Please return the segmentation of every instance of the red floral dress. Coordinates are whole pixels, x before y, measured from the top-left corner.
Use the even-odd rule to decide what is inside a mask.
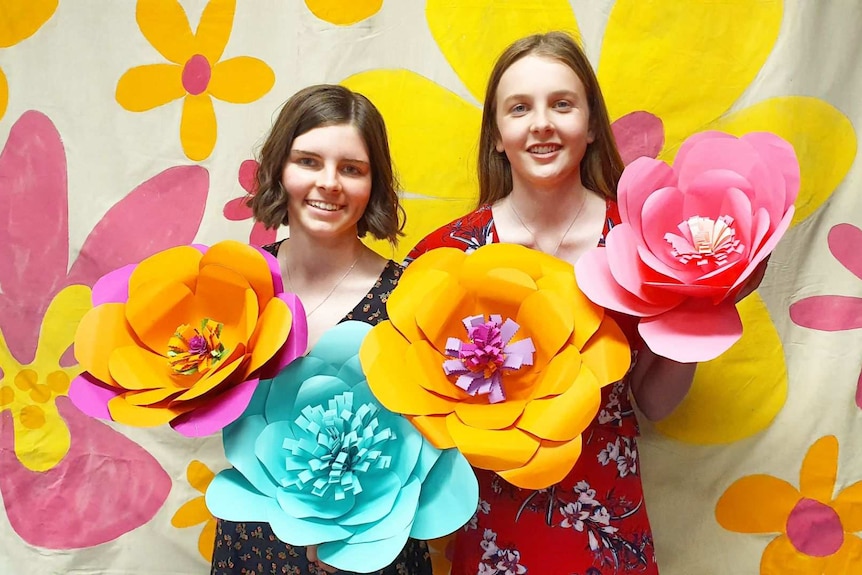
[[[628,378],[603,388],[600,412],[584,432],[583,452],[575,466],[563,481],[546,489],[532,490],[517,488],[490,471],[477,470],[480,499],[476,514],[456,535],[451,575],[603,575],[635,573],[657,575],[652,535],[644,503],[636,439],[638,426],[629,397]],[[408,262],[425,252],[440,247],[454,247],[469,252],[485,244],[498,242],[491,207],[486,205],[430,234],[410,252]],[[635,349],[642,344],[636,333],[634,319],[613,313]],[[598,245],[603,247],[606,234],[620,219],[616,203],[608,200],[605,226]]]

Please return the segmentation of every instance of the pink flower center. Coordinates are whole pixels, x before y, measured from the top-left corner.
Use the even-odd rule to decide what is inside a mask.
[[[501,333],[501,326],[493,321],[489,321],[468,329],[468,335],[471,343],[463,343],[459,351],[459,357],[471,372],[482,372],[485,378],[491,377],[505,361],[504,346]]]
[[[715,220],[706,217],[692,216],[678,225],[680,235],[669,233],[665,234],[664,238],[672,247],[672,253],[681,263],[686,264],[692,262],[696,265],[712,269],[725,265],[731,255],[743,252],[743,247],[735,236],[735,230],[732,226],[734,219],[730,216],[722,216]]]
[[[203,93],[208,86],[212,74],[212,70],[209,62],[203,55],[197,54],[189,59],[185,64],[182,73],[182,83],[184,88],[189,94],[196,95]]]
[[[798,551],[809,556],[820,557],[825,557],[833,554],[841,548],[844,540],[844,531],[839,517],[835,511],[829,506],[811,499],[803,498],[796,505],[789,515],[786,525],[786,533],[792,544]]]

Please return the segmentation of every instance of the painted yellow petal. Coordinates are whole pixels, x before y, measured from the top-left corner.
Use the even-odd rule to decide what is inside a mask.
[[[71,436],[65,421],[61,417],[53,400],[45,403],[24,405],[21,409],[12,410],[15,421],[14,431],[16,456],[25,468],[37,472],[45,472],[56,466],[66,455],[70,447]]]
[[[20,368],[19,364],[11,354],[1,329],[0,332],[0,372],[3,372],[0,376],[0,382],[4,381],[7,377],[11,377],[12,373]]]
[[[817,500],[828,505],[832,500],[837,475],[839,443],[836,437],[830,435],[818,439],[809,449],[802,463],[800,474],[800,492],[807,498]]]
[[[682,0],[647,2],[636,0],[619,0],[614,5],[608,19],[599,62],[599,79],[613,120],[634,111],[644,110],[658,116],[663,121],[665,132],[665,147],[675,150],[681,141],[722,115],[748,87],[766,60],[778,37],[783,11],[781,0],[734,0],[692,3]]]
[[[721,119],[710,127],[737,135],[755,131],[770,131],[787,140],[793,145],[799,159],[801,172],[801,186],[793,222],[793,226],[807,218],[827,200],[849,171],[856,155],[857,140],[853,126],[844,114],[826,102],[817,98],[792,96],[772,98]]]
[[[762,556],[759,575],[821,575],[826,562],[826,558],[806,555],[796,550],[786,535],[782,535],[771,542],[766,548]]]
[[[195,35],[194,46],[195,53],[203,54],[212,65],[220,60],[231,34],[236,4],[235,0],[210,0],[201,15]]]
[[[180,131],[180,136],[184,152],[192,161],[201,161],[209,157],[215,145],[217,136],[217,123],[212,101],[210,96],[206,93],[195,96],[187,94],[184,101]]]
[[[0,48],[10,47],[33,35],[54,13],[58,5],[58,0],[2,0],[0,6]],[[0,107],[0,116],[2,116],[2,107]]]
[[[823,575],[843,575],[862,572],[862,539],[855,535],[846,532],[844,543],[839,551],[826,559],[826,564],[823,569]],[[852,531],[849,529],[845,527],[845,531]]]
[[[787,482],[766,474],[759,474],[742,477],[729,486],[717,502],[715,512],[717,522],[726,530],[742,533],[783,533],[787,519],[793,508],[802,496],[796,488]]]
[[[204,494],[215,475],[206,464],[198,460],[192,460],[187,467],[187,481],[194,489]]]
[[[199,552],[206,562],[211,562],[213,556],[217,524],[214,518],[207,521],[198,540],[198,548]]]
[[[46,310],[42,323],[38,345],[35,357],[35,363],[56,366],[64,352],[72,343],[79,324],[84,315],[92,308],[91,301],[91,291],[89,287],[82,285],[72,285],[61,290],[53,299]]]
[[[862,481],[859,481],[841,491],[832,504],[833,507],[840,517],[843,527],[846,532],[857,532],[862,531]]]
[[[178,0],[139,0],[137,4],[136,15],[137,22],[143,34],[155,49],[169,61],[182,65],[195,53],[194,37],[190,28],[186,13]]]
[[[344,26],[354,24],[373,15],[379,11],[384,1],[382,0],[305,0],[305,4],[312,13],[317,17],[332,24]]]
[[[131,68],[125,72],[118,82],[115,96],[117,101],[124,109],[134,112],[140,112],[152,109],[182,97],[186,92],[182,84],[182,67],[172,64],[153,64]]]
[[[0,120],[5,113],[8,103],[8,83],[4,72],[0,68]]]
[[[183,504],[175,513],[171,519],[171,525],[177,528],[187,528],[207,521],[211,515],[206,505],[204,497],[200,496],[192,499]]]
[[[212,77],[208,86],[209,93],[217,99],[234,103],[247,103],[255,101],[270,91],[275,81],[275,74],[266,63],[256,58],[244,56],[234,58],[220,62],[213,67]]]
[[[750,436],[768,427],[784,405],[787,395],[787,370],[781,341],[765,305],[756,291],[737,305],[743,324],[743,336],[734,346],[717,359],[699,364],[692,389],[680,405],[670,416],[656,424],[656,428],[663,434],[681,441],[697,444],[716,444],[733,442]]]
[[[482,102],[487,81],[495,61],[507,46],[516,40],[530,34],[564,29],[580,40],[578,26],[570,4],[567,0],[544,0],[539,4],[517,0],[476,0],[468,2],[453,2],[449,0],[428,0],[426,4],[426,15],[431,32],[445,57],[478,102]]]

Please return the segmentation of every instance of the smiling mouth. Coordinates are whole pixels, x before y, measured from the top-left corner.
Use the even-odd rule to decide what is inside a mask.
[[[321,201],[309,200],[305,202],[306,204],[317,209],[333,212],[341,209],[341,206],[334,204]]]
[[[555,152],[561,149],[563,147],[558,144],[542,144],[538,145],[535,145],[528,147],[527,151],[532,154],[547,154]]]

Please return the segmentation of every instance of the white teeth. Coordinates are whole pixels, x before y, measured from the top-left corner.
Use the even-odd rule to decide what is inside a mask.
[[[542,154],[549,153],[557,150],[559,146],[555,145],[539,145],[535,146],[531,146],[528,151],[532,153]]]
[[[307,201],[307,204],[318,209],[329,211],[336,211],[341,207],[338,205],[320,201],[309,200],[311,201]]]

